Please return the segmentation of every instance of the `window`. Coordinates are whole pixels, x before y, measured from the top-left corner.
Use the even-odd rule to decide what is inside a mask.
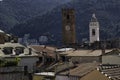
[[[15,51],[16,55],[18,55],[22,53],[24,53],[24,47],[15,47]]]
[[[68,13],[67,15],[67,19],[70,19],[70,17]]]
[[[92,29],[92,36],[95,36],[95,29]]]
[[[8,54],[12,54],[12,52],[13,48],[11,47],[4,47],[2,51],[5,52],[3,53],[7,55]]]

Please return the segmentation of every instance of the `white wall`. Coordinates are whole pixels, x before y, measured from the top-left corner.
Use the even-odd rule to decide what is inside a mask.
[[[18,65],[19,66],[28,66],[28,71],[31,72],[32,72],[36,63],[37,60],[38,62],[39,58],[37,57],[28,56],[26,57],[20,57],[20,61]],[[12,58],[7,58],[5,59],[9,60],[16,59],[14,58],[10,57]]]
[[[28,66],[28,71],[31,72],[32,72],[36,63],[36,61],[40,60],[37,58],[39,57],[29,57],[25,58],[21,58],[20,63],[19,61],[19,66]]]

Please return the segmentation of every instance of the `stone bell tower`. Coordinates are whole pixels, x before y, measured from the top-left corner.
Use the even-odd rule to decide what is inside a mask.
[[[75,26],[75,10],[73,9],[62,9],[62,23],[63,37],[63,43],[66,45],[75,44],[76,43],[76,39]]]
[[[96,14],[93,14],[91,20],[89,24],[89,33],[90,43],[94,43],[95,41],[99,41],[99,23],[95,15]]]

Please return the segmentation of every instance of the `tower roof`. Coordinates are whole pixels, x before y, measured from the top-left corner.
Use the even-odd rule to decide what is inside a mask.
[[[98,21],[95,15],[95,13],[92,14],[91,22],[97,22]]]

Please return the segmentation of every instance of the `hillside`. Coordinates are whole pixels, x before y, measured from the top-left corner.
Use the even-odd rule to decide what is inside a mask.
[[[92,15],[92,13],[96,13],[96,15],[100,23],[100,35],[101,39],[106,39],[111,38],[120,37],[119,35],[120,31],[120,5],[120,1],[118,0],[84,0],[75,0],[63,5],[53,9],[53,10],[41,16],[38,16],[32,19],[31,19],[24,23],[16,25],[12,30],[11,28],[11,32],[20,37],[22,37],[24,34],[29,33],[31,34],[31,38],[32,37],[38,38],[40,35],[49,34],[47,35],[51,36],[51,34],[54,41],[54,42],[61,41],[62,37],[62,33],[61,26],[62,28],[61,14],[61,10],[63,7],[66,8],[74,8],[76,11],[76,29],[78,41],[79,43],[83,38],[87,38],[87,40],[89,35],[88,32],[88,27],[90,19]]]
[[[71,0],[60,0],[62,1],[56,0],[43,0],[45,1],[41,0],[4,0],[1,2],[0,0],[0,29],[2,29],[6,31],[15,25],[19,23],[21,23],[29,19],[38,15],[40,15],[46,13],[46,12],[51,10],[55,7],[61,4],[63,4]]]

